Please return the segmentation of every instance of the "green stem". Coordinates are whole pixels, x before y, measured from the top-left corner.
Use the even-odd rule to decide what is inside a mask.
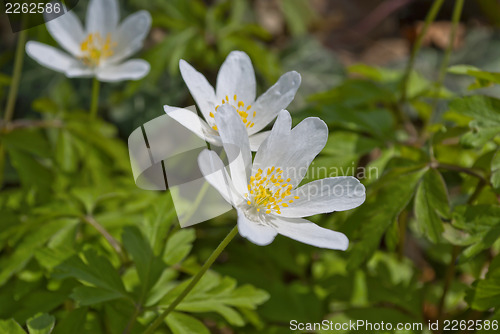
[[[437,87],[435,88],[439,89],[443,84],[449,62],[451,56],[451,52],[453,49],[457,31],[464,4],[464,0],[456,0],[452,16],[452,26],[450,34],[450,40],[448,44],[441,64],[437,82],[436,81]]]
[[[151,334],[164,320],[175,308],[189,293],[193,289],[220,254],[224,250],[231,240],[235,237],[238,232],[237,224],[223,240],[219,245],[213,252],[198,272],[192,279],[189,284],[171,304],[160,315],[146,330],[143,334]]]
[[[19,88],[20,81],[23,64],[24,56],[24,51],[27,38],[27,30],[24,29],[24,22],[22,22],[22,26],[19,35],[16,48],[14,66],[13,74],[6,105],[5,109],[4,118],[4,125],[6,129],[13,117],[15,104]],[[5,148],[2,142],[0,142],[0,188],[2,187],[4,178],[5,154]],[[0,129],[2,131],[5,129]]]
[[[11,121],[13,116],[15,104],[19,87],[22,69],[24,56],[24,51],[27,38],[27,30],[22,29],[19,33],[19,36],[16,49],[13,75],[6,106],[4,116],[4,121],[7,123]]]
[[[90,225],[96,229],[107,241],[116,252],[118,255],[122,263],[124,263],[128,262],[128,260],[127,256],[124,251],[122,246],[102,225],[98,223],[94,217],[90,215],[82,216],[82,220]]]
[[[123,333],[124,334],[129,334],[131,331],[141,311],[141,309],[140,305],[135,305],[135,309],[133,314],[126,327]]]
[[[90,111],[90,115],[91,119],[95,119],[97,115],[99,98],[100,83],[99,82],[96,78],[93,78],[92,89],[92,93]]]
[[[438,311],[438,318],[440,321],[443,315],[446,297],[455,274],[456,268],[456,262],[461,250],[460,246],[454,245],[452,251],[452,255],[451,260],[447,268],[442,294],[439,302]]]
[[[401,106],[406,101],[407,97],[407,87],[411,72],[414,66],[415,60],[419,50],[421,48],[423,37],[425,36],[430,25],[435,19],[438,13],[444,2],[444,0],[435,0],[430,10],[425,19],[424,25],[417,38],[413,47],[410,57],[409,61],[406,68],[402,83],[402,93],[400,102]]]
[[[475,177],[484,182],[488,184],[488,180],[483,176],[477,172],[470,168],[454,165],[436,162],[431,167],[439,169],[443,169],[467,174]]]
[[[435,85],[435,92],[431,106],[431,110],[433,111],[437,108],[439,93],[444,82],[451,55],[453,49],[457,31],[464,4],[464,0],[456,0],[452,16],[452,26],[450,34],[450,39],[444,54],[443,59],[441,63],[439,71],[438,78]],[[433,141],[433,137],[434,136],[430,135],[429,140],[429,148],[431,159],[434,159]],[[422,142],[424,142],[427,135],[427,131],[422,131]],[[426,127],[432,124],[433,120],[432,114],[426,125]]]

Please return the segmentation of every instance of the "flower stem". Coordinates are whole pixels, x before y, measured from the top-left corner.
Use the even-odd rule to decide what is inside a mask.
[[[4,120],[6,123],[10,122],[13,116],[15,103],[19,87],[22,69],[24,56],[24,50],[26,42],[27,36],[27,30],[22,29],[19,33],[19,36],[16,49],[13,75],[6,106],[4,116]]]
[[[443,320],[442,317],[444,312],[444,308],[447,294],[449,290],[450,286],[455,274],[456,268],[456,262],[461,250],[460,246],[454,245],[452,249],[452,254],[450,262],[447,268],[446,273],[443,290],[441,297],[439,301],[438,310],[438,320]]]
[[[100,84],[98,80],[95,78],[93,78],[92,89],[92,93],[90,111],[90,115],[91,119],[95,119],[97,115],[99,96]]]
[[[20,81],[23,63],[25,46],[27,38],[27,30],[24,29],[24,22],[22,22],[21,30],[19,33],[19,35],[16,48],[13,74],[6,105],[5,109],[4,118],[4,125],[0,129],[2,133],[8,126],[13,117],[15,104],[17,97]],[[3,183],[5,160],[5,155],[6,153],[5,148],[2,142],[0,142],[0,188],[2,187]]]
[[[402,84],[402,93],[401,97],[400,104],[403,105],[407,98],[407,87],[412,69],[413,69],[416,57],[420,48],[421,48],[423,37],[425,36],[430,25],[435,19],[438,13],[444,2],[444,0],[435,0],[425,19],[424,25],[422,29],[418,35],[412,50],[409,61],[406,68],[405,73],[403,77]]]
[[[464,0],[456,0],[452,16],[452,26],[449,37],[449,42],[446,49],[441,63],[437,80],[435,84],[435,91],[431,106],[431,110],[435,112],[438,102],[439,94],[445,78],[451,55],[453,49],[457,31],[464,4]],[[433,136],[428,134],[427,131],[422,131],[422,138],[421,142],[424,142],[426,137],[429,136],[429,148],[431,159],[434,159]],[[425,127],[432,125],[433,121],[433,116],[432,113],[425,125]]]
[[[437,83],[437,90],[442,86],[444,80],[451,55],[451,51],[453,50],[455,40],[462,11],[463,10],[464,0],[456,0],[452,16],[452,26],[450,34],[450,40],[447,46],[440,68]]]
[[[146,330],[143,334],[151,334],[164,320],[175,308],[189,293],[193,289],[220,254],[234,237],[235,237],[238,232],[237,224],[223,240],[213,252],[198,272],[192,279],[189,284],[171,304],[160,315]]]

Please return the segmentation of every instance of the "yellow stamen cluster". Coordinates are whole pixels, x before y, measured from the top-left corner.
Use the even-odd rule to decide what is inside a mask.
[[[293,199],[286,200],[284,199],[291,194],[292,185],[290,183],[290,178],[284,180],[282,176],[283,172],[282,168],[275,168],[274,166],[267,169],[268,170],[264,173],[260,168],[254,176],[251,176],[250,183],[248,186],[249,193],[245,194],[247,200],[247,204],[255,207],[259,213],[261,209],[265,209],[266,214],[273,212],[281,215],[280,207],[288,207],[288,203],[293,203]],[[299,196],[293,196],[294,199],[299,199]]]
[[[90,33],[80,45],[80,48],[83,54],[80,58],[83,63],[88,66],[94,67],[99,65],[102,60],[111,56],[114,54],[113,49],[116,45],[116,43],[112,42],[110,34],[107,34],[106,38],[102,38],[99,33]]]
[[[250,115],[252,105],[245,106],[243,101],[238,101],[236,93],[233,97],[234,102],[230,100],[226,94],[225,99],[222,100],[222,104],[228,104],[235,108],[240,116],[246,127],[247,128],[251,128],[256,124],[248,119]],[[253,120],[257,114],[255,110],[251,115]],[[214,118],[216,115],[212,112],[209,113],[210,117]],[[217,131],[218,130],[216,125],[212,126],[212,128]],[[215,106],[215,113],[220,106],[220,105]]]

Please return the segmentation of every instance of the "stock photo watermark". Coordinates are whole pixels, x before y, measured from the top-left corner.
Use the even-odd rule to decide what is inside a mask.
[[[74,8],[78,4],[79,0],[69,0],[57,1],[39,0],[35,1],[21,0],[2,0],[3,11],[7,16],[13,33],[28,29],[46,23],[63,15]]]
[[[181,227],[190,226],[216,217],[230,211],[232,207],[207,181],[201,172],[198,163],[198,157],[203,150],[208,149],[206,142],[179,124],[167,115],[163,115],[148,122],[130,134],[128,144],[133,174],[137,185],[142,189],[163,191],[169,188]],[[378,168],[356,166],[354,161],[347,167],[316,165],[313,161],[310,166],[297,167],[281,166],[283,181],[269,183],[264,191],[276,193],[280,186],[291,187],[287,183],[287,179],[313,181],[301,186],[294,184],[294,193],[289,195],[291,200],[295,202],[307,202],[317,197],[356,198],[364,195],[365,189],[362,184],[352,184],[342,182],[342,176],[353,176],[360,180],[367,178],[378,178],[379,174]],[[224,174],[223,169],[229,169],[231,165],[245,165],[239,154],[230,154],[239,157],[231,161],[224,161],[224,166],[212,172]],[[232,187],[226,179],[222,185],[228,190]],[[338,184],[332,183],[331,179],[341,176],[337,180]],[[240,148],[235,145],[233,149],[239,152]],[[216,148],[212,145],[211,150]]]

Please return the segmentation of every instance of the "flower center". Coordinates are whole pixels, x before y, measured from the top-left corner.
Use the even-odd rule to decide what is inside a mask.
[[[245,197],[248,205],[255,207],[258,213],[262,208],[266,214],[273,212],[281,215],[280,207],[288,207],[289,203],[293,203],[293,199],[286,200],[285,197],[291,194],[292,185],[287,183],[290,182],[290,178],[284,180],[282,176],[283,172],[282,168],[275,168],[274,166],[267,169],[266,174],[259,168],[257,173],[251,177],[248,187],[249,193],[245,193]],[[294,199],[299,199],[299,196],[293,196]]]
[[[114,54],[113,49],[117,44],[111,40],[111,35],[108,33],[104,39],[99,33],[90,33],[80,45],[80,48],[83,54],[80,58],[83,63],[88,66],[93,67],[98,66],[102,60],[111,56]]]
[[[232,106],[238,113],[247,128],[251,128],[256,124],[249,120],[248,120],[251,110],[251,105],[245,106],[244,102],[238,99],[236,94],[233,96],[234,102],[230,100],[226,94],[226,98],[222,100],[222,104],[228,104]],[[253,120],[257,114],[255,110],[251,115]],[[210,117],[214,118],[215,116],[213,112],[210,112]],[[217,126],[215,125],[211,127],[218,132]],[[220,105],[215,106],[215,113],[217,110]]]

